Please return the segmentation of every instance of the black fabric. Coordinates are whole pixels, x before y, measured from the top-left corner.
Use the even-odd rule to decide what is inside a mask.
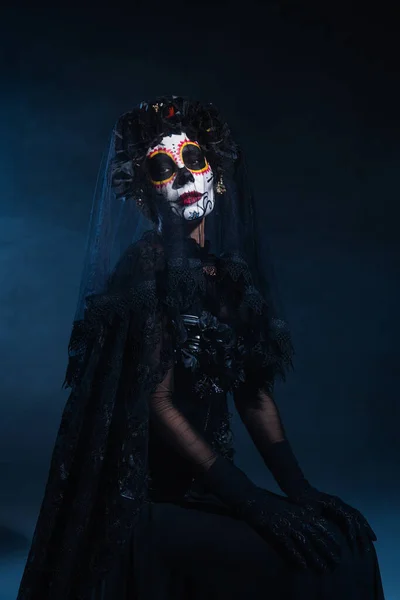
[[[263,376],[271,382],[274,375],[282,371],[287,357],[286,339],[269,333],[271,324],[259,307],[267,307],[255,292],[248,293],[251,277],[245,262],[229,256],[220,257],[216,277],[208,275],[209,259],[203,264],[204,251],[192,240],[188,240],[193,262],[184,264],[175,262],[167,268],[162,240],[156,232],[149,232],[139,243],[128,249],[111,278],[105,293],[88,297],[84,320],[76,323],[70,345],[71,358],[65,382],[74,387],[64,411],[53,454],[44,498],[17,600],[37,599],[89,598],[95,582],[101,580],[124,552],[134,526],[135,518],[147,495],[148,481],[148,439],[149,397],[174,363],[175,349],[185,341],[186,332],[180,314],[192,306],[197,296],[210,298],[204,305],[214,311],[218,299],[222,318],[240,331],[240,347],[235,345],[235,351],[244,368],[253,371],[257,363]],[[227,385],[233,386],[232,378],[226,378]]]
[[[110,283],[106,294],[89,298],[84,323],[77,323],[71,341],[72,360],[66,379],[74,387],[65,408],[52,457],[47,484],[18,598],[63,599],[89,598],[95,583],[101,579],[124,552],[130,538],[136,516],[145,500],[147,487],[148,395],[164,377],[173,360],[169,337],[163,322],[155,287],[155,274],[157,267],[157,251],[145,241],[129,251],[122,260]],[[135,283],[133,288],[126,283],[133,274]]]
[[[149,410],[160,389],[166,383],[172,368],[177,368],[181,407],[190,413],[191,405],[187,394],[192,393],[192,414],[189,422],[196,424],[200,442],[203,434],[210,445],[203,445],[198,465],[218,451],[214,436],[225,427],[225,439],[229,439],[229,425],[226,420],[226,395],[231,379],[225,379],[227,390],[212,394],[210,388],[194,390],[191,386],[201,377],[204,361],[196,361],[190,369],[177,359],[188,340],[186,327],[179,329],[167,319],[170,304],[167,291],[159,292],[166,283],[162,247],[158,236],[149,235],[124,257],[110,282],[108,293],[89,300],[86,316],[73,343],[80,367],[71,371],[75,386],[66,407],[54,450],[46,492],[20,589],[18,599],[111,600],[118,586],[124,594],[135,585],[135,573],[130,572],[129,547],[135,540],[135,534],[146,497],[151,501],[165,499],[165,490],[179,493],[172,499],[177,503],[195,506],[211,506],[219,503],[206,495],[201,485],[196,487],[196,453],[188,465],[188,453],[181,463],[173,453],[165,454],[153,436],[152,456],[167,458],[163,465],[164,478],[153,489],[148,462]],[[193,249],[204,256],[200,264],[203,280],[196,274],[198,294],[202,301],[196,303],[192,293],[189,300],[182,296],[182,306],[189,310],[196,304],[198,311],[215,306],[220,297],[224,320],[232,325],[252,311],[242,311],[245,277],[228,277],[228,268],[222,279],[207,268],[218,264],[194,244]],[[266,343],[264,353],[256,353],[275,370],[285,352],[272,353],[270,344]],[[247,336],[241,341],[251,357],[252,338],[262,335],[263,329],[247,328]],[[202,424],[211,400],[214,411],[213,424],[208,431],[203,431]],[[186,462],[186,478],[179,476],[174,480],[182,487],[174,491],[172,471]],[[218,281],[236,291],[234,295],[219,296]],[[220,573],[214,572],[216,590],[227,575],[223,568]],[[254,373],[254,365],[247,367],[246,352],[242,352],[245,376]],[[219,509],[224,520],[230,512],[223,498]],[[175,572],[173,584],[185,590],[185,582]],[[131,290],[125,280],[133,275],[137,285]],[[272,372],[260,364],[263,377]],[[123,581],[115,582],[116,573],[120,573]],[[380,600],[383,596],[378,593],[370,598]],[[223,358],[227,347],[220,343]],[[373,575],[366,569],[365,581]],[[349,579],[348,586],[354,588],[354,581]],[[158,296],[151,292],[158,289]],[[151,549],[143,548],[145,554]]]
[[[244,409],[244,414],[250,412],[251,417],[247,421],[248,428],[253,434],[253,438],[262,457],[282,490],[296,504],[310,509],[321,516],[329,518],[335,522],[345,531],[350,543],[354,545],[358,544],[368,551],[371,541],[377,541],[376,535],[363,515],[356,509],[350,506],[338,497],[319,491],[306,480],[291,447],[287,439],[276,440],[277,421],[271,415],[272,410],[258,409],[255,413]]]
[[[221,457],[218,457],[204,476],[207,483],[214,492],[229,505],[237,509],[237,514],[261,535],[267,542],[275,544],[288,561],[302,568],[312,568],[318,570],[325,570],[340,561],[340,547],[338,541],[330,534],[328,523],[313,512],[303,508],[284,502],[282,498],[254,485],[241,470]]]
[[[340,529],[333,524],[329,525],[331,533],[339,540],[342,550],[341,563],[334,569],[321,573],[293,568],[273,545],[268,543],[243,521],[213,509],[203,510],[171,504],[158,503],[145,506],[141,515],[136,542],[136,560],[131,566],[139,575],[136,581],[136,598],[156,600],[243,600],[331,600],[383,600],[383,590],[375,551],[373,547],[368,555],[363,554],[357,549],[353,552]],[[121,580],[118,574],[115,580],[118,584]],[[131,571],[127,570],[127,579]]]

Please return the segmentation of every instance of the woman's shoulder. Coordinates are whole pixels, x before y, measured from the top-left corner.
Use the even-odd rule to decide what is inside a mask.
[[[154,231],[144,232],[142,237],[137,241],[131,244],[123,254],[117,264],[112,275],[111,282],[115,284],[123,282],[128,282],[132,285],[139,280],[151,278],[164,268],[164,250],[160,236]]]
[[[154,230],[149,230],[144,233],[141,238],[131,244],[122,255],[120,261],[129,260],[147,259],[151,256],[164,255],[164,249],[161,236]]]

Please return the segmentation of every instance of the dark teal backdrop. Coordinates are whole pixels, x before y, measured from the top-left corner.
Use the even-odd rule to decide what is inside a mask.
[[[274,256],[281,299],[292,329],[296,351],[295,372],[276,394],[288,432],[308,478],[327,491],[339,494],[365,512],[378,534],[378,550],[388,600],[395,600],[400,593],[400,581],[396,566],[400,552],[399,467],[400,463],[399,408],[399,171],[400,97],[395,14],[389,4],[370,9],[337,3],[319,5],[308,2],[246,3],[238,5],[131,4],[128,14],[120,7],[40,10],[38,6],[4,9],[1,24],[2,68],[0,126],[1,187],[0,208],[0,600],[14,598],[42,495],[53,444],[66,395],[61,389],[66,363],[66,351],[79,283],[87,224],[98,165],[116,117],[139,101],[163,93],[190,95],[219,104],[245,149],[260,211],[260,234],[265,236]],[[236,424],[238,459],[255,480],[273,486],[240,423]]]

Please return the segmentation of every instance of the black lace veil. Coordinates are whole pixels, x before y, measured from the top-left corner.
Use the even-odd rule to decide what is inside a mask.
[[[146,151],[168,134],[185,132],[189,138],[198,142],[213,170],[216,203],[213,211],[205,219],[205,236],[207,247],[215,256],[233,256],[239,266],[244,260],[252,277],[249,293],[255,288],[267,304],[269,319],[283,332],[285,326],[277,312],[277,300],[272,263],[263,239],[257,233],[255,225],[257,217],[243,153],[232,137],[231,130],[215,106],[175,96],[157,98],[151,102],[143,102],[137,107],[121,116],[114,127],[108,147],[101,164],[92,207],[85,259],[75,318],[75,324],[83,319],[88,298],[105,291],[121,258],[148,232],[156,232],[161,235],[168,264],[179,261],[182,268],[189,266],[191,247],[187,243],[187,223],[175,217],[166,204],[160,203],[149,181],[145,166]],[[72,362],[76,359],[77,345],[72,338],[70,353]],[[262,299],[254,293],[253,302],[258,303]]]
[[[158,98],[151,102],[142,103],[117,121],[101,166],[92,209],[86,254],[77,308],[69,346],[69,362],[64,385],[72,388],[62,418],[54,449],[44,498],[17,600],[37,600],[44,598],[97,600],[116,597],[113,584],[104,592],[109,571],[126,552],[138,514],[146,498],[148,479],[148,399],[174,361],[174,340],[186,336],[180,315],[192,302],[204,281],[202,256],[210,252],[219,260],[228,281],[240,288],[238,314],[244,323],[243,345],[247,345],[248,364],[270,383],[277,374],[283,376],[291,361],[292,350],[288,330],[276,313],[270,276],[271,265],[255,229],[256,215],[242,152],[216,107],[174,96]],[[168,203],[155,193],[146,170],[146,152],[166,136],[183,133],[200,146],[214,174],[215,207],[205,218],[205,247],[201,247],[187,234],[191,223],[175,216]],[[101,595],[92,595],[93,588],[100,585]]]

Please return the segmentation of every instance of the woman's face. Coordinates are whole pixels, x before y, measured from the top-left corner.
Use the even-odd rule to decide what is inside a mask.
[[[155,189],[170,205],[175,214],[189,221],[205,217],[213,210],[215,201],[213,183],[213,173],[198,143],[189,139],[186,133],[165,136],[158,145],[149,149],[147,153],[147,167],[151,183]]]

